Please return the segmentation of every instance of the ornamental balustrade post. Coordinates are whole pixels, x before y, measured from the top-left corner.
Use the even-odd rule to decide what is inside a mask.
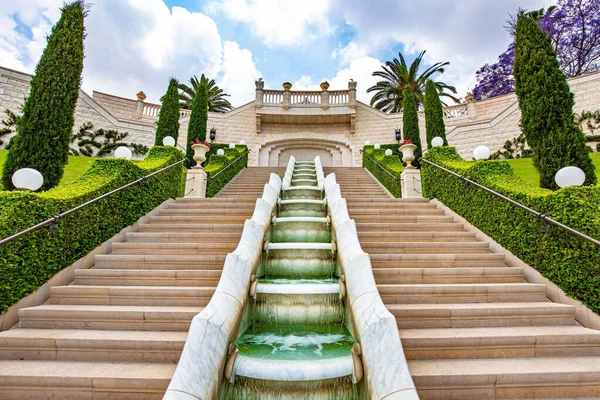
[[[349,90],[348,95],[348,106],[351,108],[356,108],[356,90],[357,82],[352,79],[349,80],[348,87]]]
[[[255,82],[256,91],[255,98],[255,104],[256,108],[262,108],[263,106],[264,86],[264,82],[261,77]]]
[[[469,118],[476,118],[477,116],[477,112],[475,103],[474,94],[470,92],[467,92],[467,96],[466,94],[465,99],[467,102],[467,113]]]
[[[330,95],[328,91],[329,85],[330,84],[326,81],[325,81],[320,84],[320,88],[322,89],[321,96],[321,107],[323,110],[327,110],[329,108],[330,104]]]
[[[137,104],[136,117],[139,119],[143,118],[144,101],[146,98],[145,92],[141,91],[137,93]]]
[[[285,110],[289,110],[291,106],[291,94],[290,89],[292,88],[292,84],[288,82],[283,83],[283,85],[284,90],[283,95],[283,109]]]

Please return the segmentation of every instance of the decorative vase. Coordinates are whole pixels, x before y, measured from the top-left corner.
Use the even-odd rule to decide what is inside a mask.
[[[195,144],[191,146],[194,151],[194,154],[193,159],[197,162],[198,166],[206,160],[206,154],[210,149],[209,147],[203,144]]]
[[[417,147],[416,145],[412,144],[406,144],[401,146],[400,145],[399,149],[402,153],[402,160],[407,164],[405,168],[411,169],[415,169],[416,167],[411,165],[411,162],[415,160],[414,152]]]
[[[289,82],[284,82],[282,86],[283,86],[284,90],[288,91],[292,88],[292,84]]]
[[[330,86],[328,82],[326,81],[325,81],[320,84],[320,87],[323,91],[328,90],[329,86]]]

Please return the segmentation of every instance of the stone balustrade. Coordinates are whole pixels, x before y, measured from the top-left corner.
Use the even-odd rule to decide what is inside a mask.
[[[159,113],[161,108],[161,105],[148,103],[143,103],[142,116],[145,117],[154,117],[158,118]]]
[[[469,115],[468,108],[468,106],[465,102],[464,104],[460,104],[449,106],[443,108],[444,116],[445,119],[450,119],[464,117]]]

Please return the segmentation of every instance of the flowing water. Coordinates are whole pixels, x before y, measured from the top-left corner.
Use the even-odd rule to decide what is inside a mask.
[[[283,190],[277,208],[277,214],[268,235],[269,245],[264,253],[254,297],[251,302],[248,321],[243,325],[248,326],[235,343],[238,349],[232,382],[225,382],[221,391],[221,399],[359,399],[363,398],[356,384],[353,384],[353,364],[351,350],[356,342],[346,327],[344,303],[341,297],[331,230],[323,191],[318,186],[313,162],[296,163],[290,189]]]

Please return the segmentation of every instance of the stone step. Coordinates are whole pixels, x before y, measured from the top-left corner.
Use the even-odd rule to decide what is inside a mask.
[[[433,231],[433,232],[446,231],[463,231],[463,224],[450,222],[435,222],[409,223],[411,222],[403,223],[366,223],[360,222],[356,224],[359,231],[368,232],[368,231],[377,232],[385,232],[389,231],[394,232]]]
[[[139,224],[140,232],[184,232],[197,233],[204,232],[227,233],[236,233],[241,234],[243,227],[243,223],[229,224],[224,223],[218,224],[209,224],[211,223],[204,224],[200,223],[196,224],[180,224],[158,223],[154,223],[152,224]]]
[[[479,327],[504,327],[527,326],[564,325],[574,325],[575,310],[572,306],[547,302],[520,302],[516,303],[478,303],[466,304],[462,303],[450,304],[386,304],[387,309],[396,317],[399,329],[413,328],[456,328]]]
[[[252,202],[244,203],[223,203],[218,205],[211,203],[171,203],[161,210],[178,210],[183,212],[192,211],[196,211],[201,212],[210,210],[211,213],[226,213],[232,210],[245,210],[251,214],[255,208],[257,198],[254,198]]]
[[[359,231],[358,234],[361,245],[370,242],[391,242],[395,243],[400,242],[444,242],[448,241],[455,242],[473,242],[477,241],[475,233],[455,231],[449,232],[412,232],[408,235],[403,232],[369,232]]]
[[[417,224],[419,225],[423,223],[453,223],[454,220],[452,216],[438,215],[415,215],[417,213],[401,215],[372,215],[356,214],[352,213],[351,216],[357,223],[403,223]],[[151,218],[157,218],[156,216]]]
[[[19,328],[57,329],[79,329],[112,330],[159,331],[187,331],[193,317],[202,311],[203,307],[134,306],[86,305],[60,305],[46,304],[41,306],[19,309],[19,315],[20,319]]]
[[[410,304],[451,303],[489,303],[512,302],[546,302],[546,284],[518,283],[483,283],[451,284],[445,283],[443,284],[378,284],[377,288],[385,304]]]
[[[430,209],[437,209],[436,204],[421,202],[406,202],[400,203],[396,201],[398,199],[388,198],[382,199],[380,203],[369,202],[361,201],[349,202],[349,198],[342,192],[342,196],[346,199],[350,216],[355,208],[359,209],[370,208],[377,210],[381,213],[386,213],[393,214],[394,210],[407,209],[421,209],[425,208]],[[359,200],[366,198],[363,196],[359,196],[355,198]]]
[[[20,361],[6,360],[0,362],[0,391],[4,400],[29,399],[130,399],[142,400],[162,398],[174,373],[176,367],[176,363],[159,363],[111,362],[41,361]]]
[[[421,400],[443,399],[448,400],[539,398],[545,397],[556,398],[590,397],[595,398],[600,397],[600,357],[539,357],[535,358],[519,358],[459,360],[419,360],[409,362],[409,368]]]
[[[519,283],[524,282],[524,268],[510,267],[493,267],[489,268],[485,267],[459,268],[374,268],[373,272],[377,283],[398,284],[437,284],[448,283],[452,284],[457,283]]]
[[[225,207],[225,204],[238,203],[255,203],[257,198],[252,198],[248,196],[236,198],[223,199],[219,197],[207,198],[188,197],[178,198],[173,202],[168,205],[170,208],[176,205],[189,204],[187,205],[196,204],[203,204],[215,206],[220,207]]]
[[[252,215],[230,215],[227,211],[222,215],[213,215],[209,216],[201,215],[186,215],[164,216],[153,216],[149,217],[149,222],[152,224],[156,223],[159,224],[171,224],[175,225],[183,223],[213,224],[221,223],[226,224],[234,224],[236,223],[243,224],[245,220],[251,218]]]
[[[219,209],[206,208],[204,209],[191,209],[167,208],[159,210],[159,216],[200,216],[208,218],[206,219],[211,219],[215,216],[221,216],[223,215],[234,216],[242,215],[249,219],[252,215],[255,207],[253,203],[250,207],[242,207]]]
[[[233,251],[237,246],[239,241],[239,237],[238,240],[231,240],[227,242],[221,242],[217,240],[206,240],[196,243],[132,243],[128,242],[118,243],[113,243],[111,255],[166,255],[170,254],[175,255],[205,255],[209,254],[222,255]]]
[[[504,254],[498,254],[488,253],[486,254],[374,254],[370,255],[373,268],[400,268],[404,267],[409,268],[453,268],[476,267],[501,267],[506,266],[504,262],[505,258]]]
[[[216,287],[221,274],[221,270],[152,270],[118,269],[105,269],[93,268],[89,269],[80,269],[74,270],[74,285],[98,285],[121,286],[180,286],[203,287]]]
[[[115,305],[148,306],[173,306],[194,307],[206,306],[215,291],[215,287],[149,286],[107,286],[85,285],[70,285],[66,286],[58,286],[50,288],[50,297],[47,304],[77,305]]]
[[[94,268],[111,269],[115,269],[172,270],[222,270],[226,256],[225,254],[219,255],[198,255],[194,256],[188,255],[177,256],[173,255],[112,255],[96,255]]]
[[[367,197],[365,198],[352,198],[346,199],[349,204],[359,204],[363,203],[368,204],[370,203],[372,206],[384,204],[413,204],[415,203],[428,204],[435,207],[435,204],[430,203],[430,199],[424,198],[390,198],[385,200],[375,199],[371,199]]]
[[[449,254],[476,253],[489,254],[489,244],[485,242],[409,242],[405,243],[368,241],[361,244],[364,251],[370,254],[421,254],[425,253],[432,254]]]
[[[239,233],[202,232],[191,235],[189,233],[159,232],[130,232],[126,234],[127,241],[131,243],[154,243],[158,242],[173,243],[205,243],[209,241],[211,242],[232,243],[239,243],[241,232]]]
[[[383,216],[387,217],[392,216],[415,215],[444,215],[444,210],[435,208],[406,208],[397,209],[392,211],[388,210],[384,210],[377,208],[369,208],[367,207],[363,208],[357,207],[351,209],[350,216],[355,219],[359,216]]]
[[[11,329],[0,334],[0,360],[43,360],[84,361],[88,360],[99,361],[111,361],[177,363],[185,342],[187,332],[101,330],[59,329]]]
[[[409,360],[428,359],[456,359],[526,357],[539,357],[588,356],[600,356],[600,331],[589,329],[581,326],[573,325],[571,326],[541,326],[466,328],[442,329],[401,329],[400,333],[405,354]]]

